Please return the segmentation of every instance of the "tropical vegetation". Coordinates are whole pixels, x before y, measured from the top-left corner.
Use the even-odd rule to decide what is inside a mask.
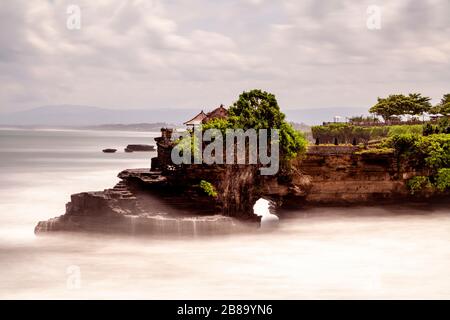
[[[425,179],[418,176],[414,177],[408,181],[408,186],[413,194],[421,189],[432,186],[437,188],[440,192],[449,189],[450,183],[450,134],[434,134],[427,136],[423,136],[415,134],[401,134],[395,135],[387,139],[383,142],[382,147],[394,149],[396,156],[400,159],[407,162],[414,167],[423,170],[428,171],[427,177],[430,183],[426,183]]]
[[[293,128],[292,125],[285,120],[285,115],[280,109],[277,101],[275,95],[261,90],[255,89],[241,94],[238,99],[228,110],[228,117],[225,119],[214,119],[203,125],[203,130],[214,128],[221,130],[223,133],[227,129],[242,129],[246,130],[251,128],[256,130],[263,129],[279,129],[280,154],[285,159],[291,159],[305,152],[306,150],[307,142],[303,134]]]
[[[430,102],[431,98],[422,96],[420,93],[413,93],[406,96],[402,94],[391,95],[386,98],[378,98],[378,102],[371,108],[370,108],[369,112],[382,117],[386,121],[391,120],[395,117],[398,117],[404,115],[418,116],[431,111],[432,107]]]

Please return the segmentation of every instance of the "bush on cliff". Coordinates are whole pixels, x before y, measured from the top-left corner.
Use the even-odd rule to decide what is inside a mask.
[[[393,148],[398,156],[408,156],[415,151],[415,146],[416,142],[420,139],[420,136],[418,135],[408,133],[406,134],[395,135],[385,140],[384,141],[381,146],[384,147]]]
[[[201,180],[199,185],[203,192],[209,196],[212,197],[217,197],[218,195],[218,194],[215,188],[210,182],[203,180]]]
[[[384,141],[382,145],[383,147],[387,147],[395,149],[396,155],[406,158],[415,163],[417,167],[424,166],[436,172],[440,169],[450,167],[450,134],[436,134],[428,136],[422,136],[415,134],[402,134],[393,136]]]
[[[408,180],[407,185],[407,186],[411,193],[413,195],[419,191],[421,191],[428,188],[432,188],[432,185],[428,176],[416,176]]]
[[[444,191],[448,189],[450,185],[450,134],[435,134],[427,136],[423,136],[411,134],[405,134],[401,135],[397,135],[387,139],[382,145],[384,147],[389,147],[394,149],[398,159],[402,159],[408,162],[419,170],[427,169],[429,173],[428,179],[429,185],[422,176],[416,176],[409,180],[407,184],[412,194],[422,189],[431,185],[440,191]]]
[[[439,170],[436,179],[436,187],[441,191],[450,190],[450,168],[444,168]]]

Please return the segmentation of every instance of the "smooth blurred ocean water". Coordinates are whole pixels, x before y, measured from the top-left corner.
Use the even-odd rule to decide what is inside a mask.
[[[1,129],[0,137],[0,298],[7,299],[90,299],[127,298],[142,299],[234,299],[360,298],[450,298],[450,209],[443,207],[427,210],[402,207],[317,208],[312,210],[292,212],[281,219],[279,228],[269,233],[257,233],[207,238],[185,238],[181,239],[65,234],[36,237],[32,231],[38,221],[61,215],[72,193],[110,188],[118,181],[117,173],[126,168],[149,167],[152,153],[124,153],[123,148],[128,144],[136,143],[153,144],[158,133],[62,130],[21,130]],[[100,151],[105,148],[118,148],[117,154],[105,154]]]

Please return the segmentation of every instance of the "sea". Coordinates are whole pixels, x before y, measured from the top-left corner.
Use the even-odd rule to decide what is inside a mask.
[[[116,175],[125,168],[149,168],[151,158],[155,153],[127,153],[123,151],[127,144],[153,144],[158,132],[134,132],[52,129],[24,129],[2,128],[0,134],[0,299],[400,299],[450,299],[450,208],[444,206],[412,207],[408,205],[367,207],[298,209],[287,213],[275,212],[279,217],[278,228],[267,231],[205,237],[136,237],[132,235],[62,234],[34,235],[34,228],[39,221],[64,214],[65,206],[73,193],[101,190],[113,187],[119,180]],[[118,149],[117,153],[107,154],[101,151],[106,148]]]

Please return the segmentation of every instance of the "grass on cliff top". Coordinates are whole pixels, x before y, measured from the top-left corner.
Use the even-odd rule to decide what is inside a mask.
[[[392,148],[388,148],[385,147],[381,148],[376,148],[364,150],[358,151],[354,153],[360,155],[369,154],[377,154],[381,155],[386,154],[393,154],[395,150]]]
[[[337,144],[339,145],[331,144],[326,144],[312,145],[312,144],[309,146],[322,147],[353,147],[354,145],[346,143],[347,144]]]

